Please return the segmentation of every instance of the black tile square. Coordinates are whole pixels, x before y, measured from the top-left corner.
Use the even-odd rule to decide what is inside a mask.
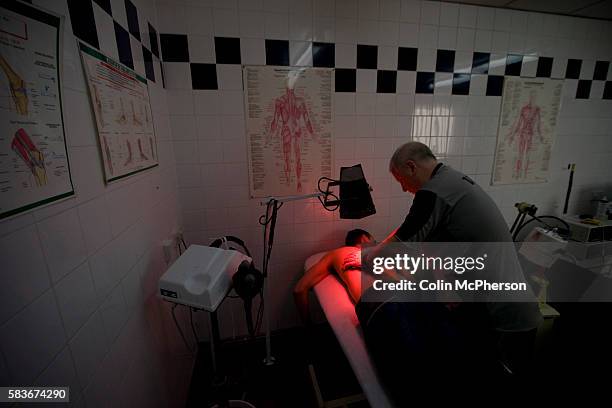
[[[498,75],[490,75],[487,79],[486,96],[501,96],[503,92],[504,76]]]
[[[290,65],[289,52],[289,41],[285,40],[265,40],[266,60],[266,65],[288,66]]]
[[[436,72],[454,72],[455,51],[453,50],[437,50],[436,68]]]
[[[610,62],[608,61],[596,61],[593,79],[596,80],[606,80],[609,68]]]
[[[101,8],[107,13],[112,16],[112,13],[111,0],[92,0]]]
[[[565,77],[567,79],[579,79],[582,62],[582,60],[578,59],[568,59]]]
[[[192,89],[197,90],[214,90],[218,89],[217,77],[216,64],[196,63],[191,63],[190,66],[192,82]]]
[[[356,69],[335,69],[335,92],[356,92]]]
[[[490,61],[490,53],[478,52],[474,52],[473,55],[472,69],[471,72],[475,74],[488,74],[489,65]]]
[[[395,93],[396,91],[397,75],[397,71],[393,70],[377,70],[377,93]]]
[[[590,95],[592,80],[579,80],[578,82],[576,94],[576,99],[587,99],[591,96]]]
[[[150,41],[151,51],[155,56],[159,58],[159,50],[157,32],[155,28],[149,23],[148,22],[148,26]]]
[[[469,95],[471,76],[470,74],[462,73],[457,73],[453,75],[452,90],[452,95]]]
[[[160,33],[160,39],[163,62],[189,62],[188,40],[187,35],[181,34],[168,34]]]
[[[68,0],[67,4],[69,9],[70,18],[74,35],[85,42],[96,48],[99,48],[99,44],[92,4],[91,1],[75,0]]]
[[[119,57],[120,62],[125,65],[133,69],[134,67],[133,62],[133,58],[131,48],[131,42],[129,34],[123,27],[116,22],[114,22],[114,26],[115,34]]]
[[[418,53],[418,49],[409,47],[399,47],[398,54],[398,70],[412,71],[416,71],[417,67]]]
[[[612,98],[612,81],[606,81],[604,87],[603,95],[603,99],[611,100]]]
[[[505,75],[512,76],[520,76],[522,67],[523,56],[516,54],[508,54],[506,60]]]
[[[144,46],[142,46],[143,58],[145,68],[146,78],[152,81],[155,82],[155,76],[153,62],[152,53]]]
[[[539,57],[538,62],[536,74],[536,77],[542,77],[547,78],[551,77],[553,62],[553,58],[551,57]]]
[[[136,38],[140,41],[141,40],[140,33],[139,25],[137,8],[132,2],[131,0],[125,0],[125,6],[128,25],[129,32]]]
[[[240,42],[240,38],[226,37],[215,37],[214,40],[215,48],[216,62],[222,64],[241,64]]]
[[[416,84],[415,93],[426,94],[433,94],[434,90],[435,74],[432,72],[417,72],[416,79]]]
[[[377,46],[369,45],[365,45],[357,44],[357,68],[362,69],[377,69]]]
[[[331,68],[335,67],[335,46],[333,43],[329,43],[313,42],[312,46],[313,64],[314,67],[324,67]]]

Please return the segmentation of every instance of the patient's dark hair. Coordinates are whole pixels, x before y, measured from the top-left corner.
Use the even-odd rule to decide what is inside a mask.
[[[348,232],[345,239],[345,245],[348,246],[355,246],[358,244],[359,240],[362,236],[365,236],[369,238],[372,238],[371,234],[368,232],[362,229],[353,229]]]

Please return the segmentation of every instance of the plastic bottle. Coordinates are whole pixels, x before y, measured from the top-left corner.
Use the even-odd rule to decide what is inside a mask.
[[[606,196],[603,196],[601,199],[597,200],[597,204],[595,218],[601,220],[606,220],[608,217],[607,210],[608,212],[608,204],[609,204],[608,200]]]

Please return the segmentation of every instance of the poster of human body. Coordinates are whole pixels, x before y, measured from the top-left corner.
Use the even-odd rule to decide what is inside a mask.
[[[61,18],[18,1],[4,1],[0,7],[0,121],[2,128],[0,135],[0,219],[8,217],[74,195],[67,154],[62,113],[60,75],[60,52]]]
[[[96,50],[81,43],[80,47],[82,60],[88,84],[90,97],[98,131],[98,140],[103,161],[106,182],[111,182],[158,165],[156,142],[151,112],[147,81],[130,69],[118,63]]]
[[[246,66],[243,71],[245,94],[246,128],[251,197],[282,196],[311,193],[317,191],[317,183],[320,177],[331,177],[333,165],[332,144],[332,70],[317,68],[297,68],[262,66]]]
[[[548,177],[551,152],[554,139],[554,135],[560,104],[563,82],[559,80],[534,78],[514,78],[506,77],[505,80],[492,179],[492,184],[509,184],[546,182]]]

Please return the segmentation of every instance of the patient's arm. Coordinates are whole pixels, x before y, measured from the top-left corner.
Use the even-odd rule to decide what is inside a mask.
[[[327,276],[331,274],[331,270],[333,253],[328,253],[318,262],[305,272],[304,276],[299,280],[294,290],[294,299],[300,315],[301,319],[304,324],[310,324],[311,320],[310,319],[308,303],[308,291],[312,288]]]

